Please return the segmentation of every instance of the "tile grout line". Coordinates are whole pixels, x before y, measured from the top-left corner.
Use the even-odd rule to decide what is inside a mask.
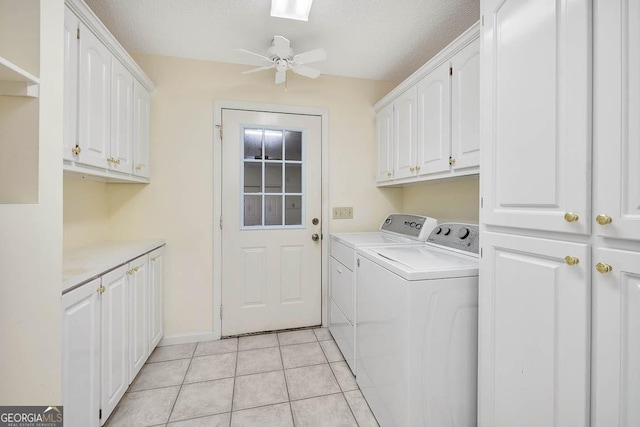
[[[293,427],[295,427],[295,419],[293,415],[293,411],[291,403],[291,400],[288,388],[288,384],[285,371],[284,362],[282,354],[279,336],[277,333],[276,338],[278,342],[278,349],[280,356],[281,361],[283,368],[283,375],[285,382],[285,387],[287,392],[287,396],[288,404],[290,409],[290,413]]]
[[[350,405],[348,400],[347,400],[342,387],[331,365],[331,363],[341,362],[340,361],[337,361],[333,362],[328,362],[330,368],[331,372],[335,379],[337,384],[340,391],[340,393],[347,404],[347,406],[357,426],[359,426],[359,424],[354,412]],[[323,346],[322,345],[320,346],[325,356],[325,357],[328,361],[328,357],[327,357]],[[346,364],[346,359],[344,359],[345,364]],[[349,369],[348,365],[347,364],[347,369]],[[344,355],[342,355],[343,357],[344,358]]]
[[[192,363],[194,355],[197,350],[199,343],[195,346],[192,356],[190,359],[189,366],[188,366],[177,394],[168,417],[167,421],[167,425],[168,425],[171,419],[171,417],[175,408],[175,406],[179,397],[185,381]]]
[[[239,338],[235,338],[236,340],[236,359],[234,371],[233,382],[232,392],[231,399],[230,415],[229,420],[229,426],[231,426],[233,418],[234,406],[235,389],[237,374],[238,365],[239,347],[240,342]]]

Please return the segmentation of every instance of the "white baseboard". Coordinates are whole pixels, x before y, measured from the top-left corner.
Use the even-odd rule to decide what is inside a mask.
[[[158,344],[158,346],[176,345],[177,344],[193,343],[216,340],[220,338],[215,336],[214,332],[206,332],[202,333],[180,334],[164,336],[163,337]]]

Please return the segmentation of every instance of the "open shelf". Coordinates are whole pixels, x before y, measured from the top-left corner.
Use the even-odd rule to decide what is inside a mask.
[[[39,93],[39,79],[6,59],[0,56],[0,95],[31,97],[38,97]]]

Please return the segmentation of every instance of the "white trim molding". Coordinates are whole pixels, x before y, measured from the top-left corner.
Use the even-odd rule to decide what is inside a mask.
[[[221,142],[219,128],[222,123],[222,110],[227,109],[317,116],[321,117],[321,146],[322,157],[321,161],[322,209],[322,263],[321,267],[322,277],[321,281],[322,303],[322,325],[326,326],[328,322],[328,270],[329,248],[329,223],[330,215],[329,192],[329,112],[327,108],[258,103],[252,102],[214,100],[214,115],[213,182],[213,277],[213,339],[221,339],[221,326],[220,309],[222,301],[222,234],[219,225],[219,220],[222,214],[222,183]]]

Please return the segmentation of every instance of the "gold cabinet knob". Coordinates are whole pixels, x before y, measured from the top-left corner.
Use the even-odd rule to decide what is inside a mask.
[[[100,294],[103,294],[106,290],[106,288],[102,285],[100,286],[95,290]]]
[[[613,270],[612,266],[604,263],[598,262],[595,267],[598,272],[604,274],[611,272]]]
[[[391,177],[392,175],[392,173],[388,171],[387,172],[387,177]]]
[[[596,216],[596,222],[601,225],[606,225],[612,223],[612,218],[609,216],[604,214],[600,214]]]
[[[570,266],[573,266],[579,264],[579,258],[571,256],[566,256],[564,259],[565,263]]]
[[[138,272],[139,270],[139,268],[138,267],[134,267],[133,270],[134,272]]]
[[[567,212],[564,216],[565,221],[570,222],[575,222],[579,220],[579,215],[571,212]]]
[[[134,270],[132,269],[128,269],[130,270],[127,270],[126,274],[128,275],[132,275]]]
[[[419,165],[416,165],[415,169],[416,171],[420,171],[420,169],[421,169]]]
[[[135,169],[136,171],[140,171],[143,167],[143,165],[139,165],[141,164],[137,165],[136,164]]]
[[[114,161],[113,157],[109,157],[106,159],[108,163],[113,163]]]
[[[150,260],[151,262],[155,262],[157,258],[158,257],[151,257]]]
[[[455,164],[456,161],[455,158],[451,157],[449,157],[449,164],[451,165]]]
[[[411,167],[409,168],[411,172],[414,172],[415,171],[415,167]]]
[[[79,155],[81,153],[81,149],[77,144],[76,146],[72,148],[72,153],[76,155]]]
[[[119,159],[114,159],[114,163],[118,165],[120,165],[120,159],[118,158]]]

